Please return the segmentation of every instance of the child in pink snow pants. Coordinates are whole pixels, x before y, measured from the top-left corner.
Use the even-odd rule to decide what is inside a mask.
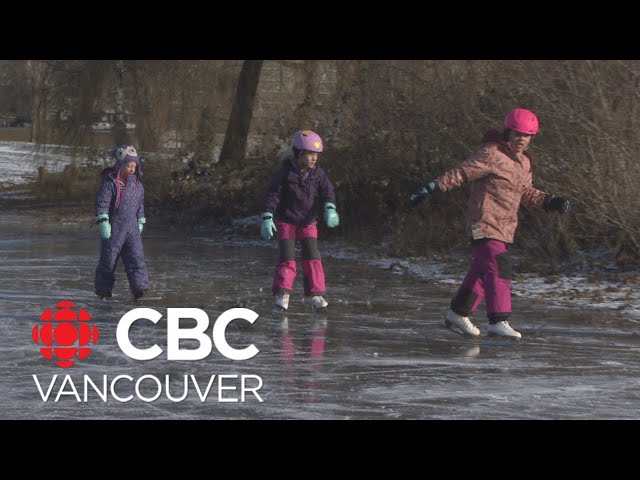
[[[317,164],[319,155],[323,150],[323,142],[318,134],[309,130],[301,130],[294,134],[292,141],[293,158],[287,158],[271,179],[263,204],[261,235],[265,240],[271,239],[275,233],[279,241],[279,260],[275,268],[272,289],[275,300],[274,313],[282,313],[288,309],[289,297],[297,274],[295,255],[295,241],[300,240],[302,252],[302,268],[304,275],[303,287],[305,295],[311,297],[312,310],[324,311],[328,304],[322,295],[326,292],[325,277],[317,242],[318,238],[315,202],[317,196],[324,206],[324,219],[329,229],[339,225],[339,217],[336,210],[334,188],[325,171]]]
[[[521,339],[521,334],[512,328],[507,320],[512,312],[511,301],[512,268],[507,246],[512,243],[518,223],[518,211],[521,203],[551,211],[566,213],[569,207],[568,199],[548,194],[534,187],[532,183],[532,156],[526,151],[533,137],[538,131],[539,123],[535,114],[529,110],[518,108],[509,113],[505,119],[503,134],[491,130],[484,135],[482,148],[473,154],[469,159],[430,182],[411,195],[410,202],[415,204],[428,195],[436,191],[446,192],[467,183],[472,184],[467,213],[467,231],[472,240],[473,259],[471,267],[454,296],[445,317],[445,325],[455,331],[472,336],[480,335],[480,331],[469,318],[477,309],[481,301],[485,299],[489,325],[487,333],[517,339]]]

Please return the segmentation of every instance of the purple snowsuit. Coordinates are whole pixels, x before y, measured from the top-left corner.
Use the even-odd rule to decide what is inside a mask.
[[[117,162],[114,169],[107,169],[103,172],[102,183],[96,197],[95,204],[96,215],[107,213],[111,224],[111,237],[107,239],[101,239],[101,248],[100,257],[95,276],[95,292],[111,292],[115,281],[115,270],[119,256],[122,256],[131,291],[134,293],[148,289],[148,274],[145,262],[142,241],[138,226],[138,219],[144,218],[144,189],[139,177],[142,175],[138,159],[128,156],[121,161]],[[128,180],[123,189],[119,186],[118,178],[121,167],[131,161],[136,161],[138,165],[135,174],[129,175]]]

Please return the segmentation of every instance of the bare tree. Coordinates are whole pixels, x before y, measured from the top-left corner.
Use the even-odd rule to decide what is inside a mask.
[[[157,150],[161,143],[162,131],[158,117],[159,111],[163,108],[164,104],[161,100],[164,66],[164,61],[149,62],[145,61],[129,61],[129,69],[132,79],[134,96],[133,105],[135,113],[136,135],[139,149],[152,151]]]
[[[295,116],[298,123],[301,127],[307,126],[311,128],[316,128],[315,124],[318,120],[316,113],[320,87],[319,74],[319,61],[305,61],[302,70],[302,74],[304,85],[304,99],[302,103],[298,105],[295,111]]]
[[[215,131],[215,120],[213,110],[210,106],[205,106],[201,111],[201,115],[196,136],[194,156],[193,161],[197,164],[207,163],[212,161],[213,148]]]
[[[229,162],[234,163],[240,162],[245,158],[247,140],[252,116],[253,107],[257,91],[263,60],[245,60],[239,75],[235,98],[225,136],[225,139],[220,156],[219,163],[225,163]]]
[[[47,126],[47,119],[48,105],[51,100],[51,93],[54,86],[53,81],[54,70],[58,67],[57,61],[45,61],[33,60],[27,62],[27,72],[31,90],[32,108],[32,124],[31,137],[30,141],[36,143],[45,143],[48,131]]]
[[[84,61],[84,71],[79,62],[25,61],[32,111],[32,141],[50,141],[56,128],[82,129],[107,108],[114,110],[122,128],[127,107],[135,114],[136,140],[147,152],[179,147],[175,165],[182,165],[187,154],[193,152],[194,163],[210,163],[219,142],[215,134],[225,132],[220,161],[235,169],[246,155],[249,132],[264,151],[277,151],[295,128],[315,128],[328,142],[323,161],[331,171],[345,215],[345,227],[355,233],[366,230],[383,212],[394,211],[408,190],[466,158],[478,146],[484,130],[501,127],[506,112],[517,107],[530,108],[539,115],[542,127],[530,150],[535,158],[535,186],[573,199],[571,215],[556,217],[525,207],[518,245],[544,248],[550,253],[581,247],[607,246],[622,252],[620,256],[640,257],[640,198],[636,193],[640,175],[640,136],[640,61],[469,61],[352,60],[326,61],[207,61]],[[464,188],[447,195],[438,208],[411,215],[417,229],[426,233],[416,238],[412,249],[451,248],[451,237],[464,241],[463,222],[449,220],[463,214],[467,198]],[[203,189],[188,171],[184,178],[184,199],[197,190],[204,201],[223,202],[234,192],[227,182]],[[390,233],[397,215],[384,217]],[[59,113],[62,108],[74,112],[70,122]]]
[[[75,124],[73,119],[83,75],[83,61],[59,61],[55,60],[37,61],[31,60],[26,62],[26,73],[31,93],[32,126],[31,133],[31,142],[41,144],[53,141],[58,142],[68,141],[73,136]]]
[[[124,79],[125,71],[125,66],[123,60],[117,60],[114,65],[115,75],[112,91],[114,107],[114,121],[111,130],[115,145],[120,144],[129,143],[126,126],[126,120],[125,115],[126,111],[125,104]]]

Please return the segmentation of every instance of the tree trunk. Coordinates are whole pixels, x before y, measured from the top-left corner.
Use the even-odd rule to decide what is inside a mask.
[[[125,144],[129,143],[126,127],[125,110],[124,77],[125,70],[123,60],[118,60],[115,64],[115,79],[112,92],[113,93],[114,113],[114,121],[112,127],[112,137],[116,145]]]
[[[215,133],[215,120],[213,111],[211,107],[206,106],[202,109],[196,137],[195,150],[193,160],[196,166],[198,166],[212,162],[214,137]]]
[[[46,106],[48,97],[49,67],[48,63],[44,61],[28,61],[27,68],[31,88],[32,122],[32,128],[30,141],[34,143],[45,143],[46,139],[46,118],[47,110]]]
[[[86,136],[83,141],[87,143],[87,139],[91,134],[91,125],[101,120],[98,114],[98,109],[101,104],[101,94],[105,80],[105,76],[108,66],[105,61],[87,61],[84,69],[77,107],[74,117],[75,127],[78,132],[83,132]]]
[[[239,77],[234,101],[222,149],[219,160],[221,164],[227,162],[236,163],[240,162],[244,159],[246,152],[247,139],[261,70],[263,64],[263,60],[246,60],[243,64]]]
[[[297,107],[295,113],[300,128],[305,129],[316,129],[318,120],[316,116],[317,105],[319,98],[320,86],[319,61],[315,60],[305,61],[303,65],[303,73],[305,97],[302,104]]]

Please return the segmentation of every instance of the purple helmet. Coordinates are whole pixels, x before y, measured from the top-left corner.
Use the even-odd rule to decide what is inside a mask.
[[[301,130],[294,133],[292,140],[292,147],[293,147],[299,150],[305,150],[319,153],[323,151],[323,144],[322,140],[318,134],[310,130]]]

